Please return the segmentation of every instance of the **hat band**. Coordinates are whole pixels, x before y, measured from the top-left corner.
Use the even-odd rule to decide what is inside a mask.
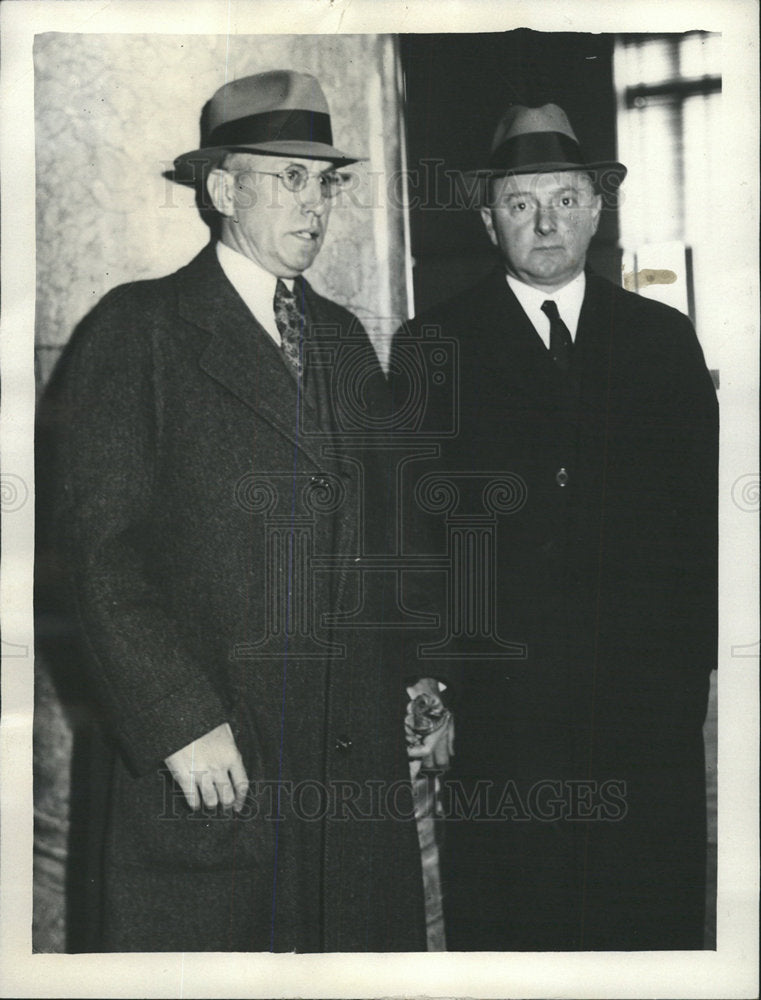
[[[549,164],[567,163],[581,168],[585,166],[579,145],[571,138],[561,132],[538,132],[523,134],[507,139],[496,148],[491,156],[490,167],[511,170],[518,170],[524,167],[536,166],[544,163]]]
[[[266,142],[295,140],[333,145],[330,114],[302,109],[287,109],[258,113],[223,123],[212,130],[207,141],[207,146],[232,146],[256,144]]]

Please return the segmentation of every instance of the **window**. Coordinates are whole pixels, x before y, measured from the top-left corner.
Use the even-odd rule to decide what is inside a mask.
[[[722,297],[715,276],[722,273],[711,233],[715,204],[716,176],[720,176],[721,96],[721,35],[695,31],[683,35],[619,36],[614,51],[614,72],[618,103],[619,158],[631,169],[621,193],[620,218],[625,274],[633,275],[660,271],[677,275],[671,286],[657,283],[643,292],[691,313],[707,355],[713,352],[711,333],[719,330],[715,324]]]

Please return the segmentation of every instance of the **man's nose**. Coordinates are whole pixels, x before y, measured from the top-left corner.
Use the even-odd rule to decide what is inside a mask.
[[[535,224],[535,228],[538,233],[545,235],[553,232],[556,228],[555,210],[550,206],[538,206],[536,210]]]
[[[319,175],[310,177],[305,186],[298,194],[298,198],[303,210],[312,212],[319,215],[323,214],[326,209],[328,199],[325,195],[320,177]]]

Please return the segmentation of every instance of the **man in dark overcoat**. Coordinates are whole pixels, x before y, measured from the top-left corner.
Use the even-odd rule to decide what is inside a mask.
[[[351,378],[362,377],[365,403],[384,380],[372,347],[355,316],[315,292],[302,276],[322,246],[333,197],[346,181],[339,169],[358,159],[334,147],[327,103],[314,77],[276,70],[226,84],[210,100],[204,146],[176,160],[175,179],[192,183],[198,171],[219,222],[219,237],[186,266],[164,278],[121,286],[108,293],[76,331],[56,373],[51,393],[57,456],[57,539],[105,732],[93,766],[89,948],[107,950],[384,951],[425,949],[423,893],[404,727],[411,667],[383,622],[383,607],[364,609],[381,626],[353,631],[330,627],[359,602],[357,565],[367,547],[383,539],[382,474],[362,447],[361,409],[351,410]]]
[[[684,949],[702,947],[705,876],[705,810],[703,724],[716,648],[717,463],[718,429],[716,393],[691,322],[678,311],[621,289],[586,269],[586,255],[602,209],[601,191],[610,191],[627,172],[620,163],[587,163],[565,113],[555,105],[510,108],[499,124],[483,179],[482,221],[502,260],[481,283],[413,321],[407,335],[435,329],[459,349],[459,434],[442,442],[441,473],[509,473],[520,485],[522,501],[499,521],[496,556],[496,635],[523,648],[522,656],[463,662],[458,717],[458,755],[446,788],[445,907],[448,948],[458,950]],[[461,522],[482,515],[481,503],[457,510]],[[392,380],[404,379],[403,369],[392,361]]]

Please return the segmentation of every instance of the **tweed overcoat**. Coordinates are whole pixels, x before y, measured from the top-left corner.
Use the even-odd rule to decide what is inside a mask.
[[[297,279],[308,317],[306,390],[300,392],[271,340],[229,284],[210,245],[175,275],[115,288],[77,329],[54,377],[57,501],[56,534],[105,731],[92,798],[95,945],[106,950],[372,951],[425,949],[422,884],[403,727],[406,699],[401,665],[389,630],[333,628],[329,616],[357,609],[361,556],[382,517],[380,481],[356,437],[342,437],[344,418],[331,403],[337,371],[383,378],[369,340],[354,317]],[[190,809],[162,766],[164,758],[226,720],[232,725],[253,788],[243,812],[236,818]],[[382,608],[364,608],[364,621],[382,621]]]
[[[522,484],[523,502],[499,519],[496,546],[496,631],[500,639],[526,646],[523,658],[464,661],[457,706],[457,754],[450,781],[444,862],[448,946],[453,949],[530,950],[664,948],[700,948],[705,876],[705,798],[702,729],[716,648],[717,463],[718,424],[716,392],[690,321],[680,313],[589,274],[569,376],[557,369],[499,269],[475,287],[413,321],[407,334],[434,330],[459,353],[459,432],[442,440],[441,472],[481,471],[511,473]]]

